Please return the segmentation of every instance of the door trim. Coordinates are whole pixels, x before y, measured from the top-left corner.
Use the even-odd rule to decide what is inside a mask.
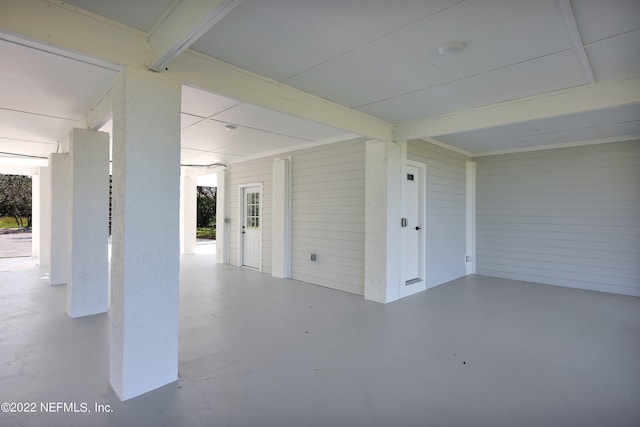
[[[238,224],[237,228],[238,248],[237,267],[244,267],[243,263],[244,251],[243,252],[244,241],[242,233],[242,226],[245,206],[244,193],[245,188],[254,187],[259,187],[260,191],[260,206],[259,213],[260,235],[260,239],[261,243],[259,252],[260,256],[259,268],[257,269],[250,267],[245,267],[253,270],[263,272],[263,213],[264,207],[263,182],[254,183],[238,184]]]
[[[426,213],[426,164],[406,159],[402,166],[401,195],[401,205],[404,210],[404,203],[407,196],[405,193],[404,179],[406,179],[407,170],[407,166],[411,166],[417,168],[419,172],[418,182],[420,198],[418,202],[419,211],[418,218],[421,225],[421,229],[418,240],[419,260],[418,269],[418,280],[413,280],[409,282],[404,282],[402,271],[401,274],[399,294],[400,298],[415,294],[426,289],[426,234],[427,230]],[[401,256],[408,249],[401,246]]]

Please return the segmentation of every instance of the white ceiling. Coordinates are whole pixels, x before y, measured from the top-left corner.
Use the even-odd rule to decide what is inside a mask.
[[[187,86],[183,86],[182,101],[182,164],[207,164],[237,161],[263,153],[282,151],[304,144],[333,139],[347,139],[355,136],[334,128],[256,106],[237,101]],[[232,131],[226,129],[225,125],[233,125],[237,128]]]
[[[625,140],[630,135],[637,134],[638,130],[640,114],[640,105],[632,105],[576,114],[565,115],[548,119],[531,121],[503,126],[457,133],[438,137],[439,141],[456,146],[470,152],[477,153],[483,153],[506,150],[513,150],[536,147],[541,148],[571,143],[604,141],[613,140]]]
[[[446,115],[638,75],[640,71],[640,0],[475,0],[324,0],[243,0],[190,47],[195,51],[393,124]],[[5,58],[0,73],[0,152],[46,156],[89,109],[107,93],[119,67],[7,34],[0,29],[0,57]],[[357,136],[346,131],[184,85],[182,111],[182,162],[188,164],[231,162],[310,143],[346,139]],[[476,155],[594,141],[599,142],[640,138],[640,106],[632,103],[532,120],[498,126],[423,136]],[[73,5],[146,33],[177,4],[177,0],[70,0]],[[461,53],[440,56],[438,46],[458,39],[467,45]],[[225,124],[237,125],[237,131],[226,131]]]
[[[57,149],[57,142],[64,138],[85,112],[109,91],[118,72],[98,65],[89,64],[65,55],[59,51],[50,52],[22,45],[15,39],[11,41],[0,40],[0,56],[3,60],[0,69],[0,151],[38,156],[45,156]]]

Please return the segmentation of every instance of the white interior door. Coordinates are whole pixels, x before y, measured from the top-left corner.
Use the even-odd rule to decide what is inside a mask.
[[[401,245],[401,266],[402,270],[400,296],[406,296],[425,289],[424,274],[424,205],[424,178],[425,174],[423,166],[407,164],[403,181],[402,196]]]
[[[242,265],[260,270],[261,264],[262,235],[261,230],[261,187],[243,187],[243,204],[242,237]]]

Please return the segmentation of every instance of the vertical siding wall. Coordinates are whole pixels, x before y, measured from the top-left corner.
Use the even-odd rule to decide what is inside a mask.
[[[426,222],[426,277],[427,287],[435,286],[466,275],[465,257],[466,253],[466,161],[470,159],[462,154],[422,141],[410,141],[407,146],[407,155],[408,159],[426,164]]]
[[[291,153],[291,278],[357,294],[364,295],[364,226],[365,144],[363,140],[358,140],[315,147]],[[265,273],[271,273],[272,211],[272,178],[274,156],[261,159],[232,164],[229,169],[229,196],[228,200],[229,230],[229,260],[231,264],[238,264],[238,225],[241,220],[238,216],[238,185],[259,182],[263,183],[263,255],[262,266]],[[309,262],[309,253],[317,253],[318,263]],[[285,153],[277,156],[281,158],[289,155]]]
[[[477,274],[640,296],[640,141],[626,142],[477,158]]]

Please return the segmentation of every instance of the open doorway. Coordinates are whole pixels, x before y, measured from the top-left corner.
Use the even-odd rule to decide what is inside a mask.
[[[25,175],[10,175],[0,174],[0,259],[32,257],[32,177]]]
[[[197,186],[197,239],[216,240],[216,187],[201,186]]]
[[[197,253],[208,253],[215,250],[216,236],[216,202],[217,188],[208,186],[197,186],[197,194],[196,245]]]
[[[196,253],[203,254],[215,254],[216,250],[216,227],[217,223],[216,219],[217,199],[217,177],[214,173],[213,175],[201,175],[196,178],[196,198]]]

